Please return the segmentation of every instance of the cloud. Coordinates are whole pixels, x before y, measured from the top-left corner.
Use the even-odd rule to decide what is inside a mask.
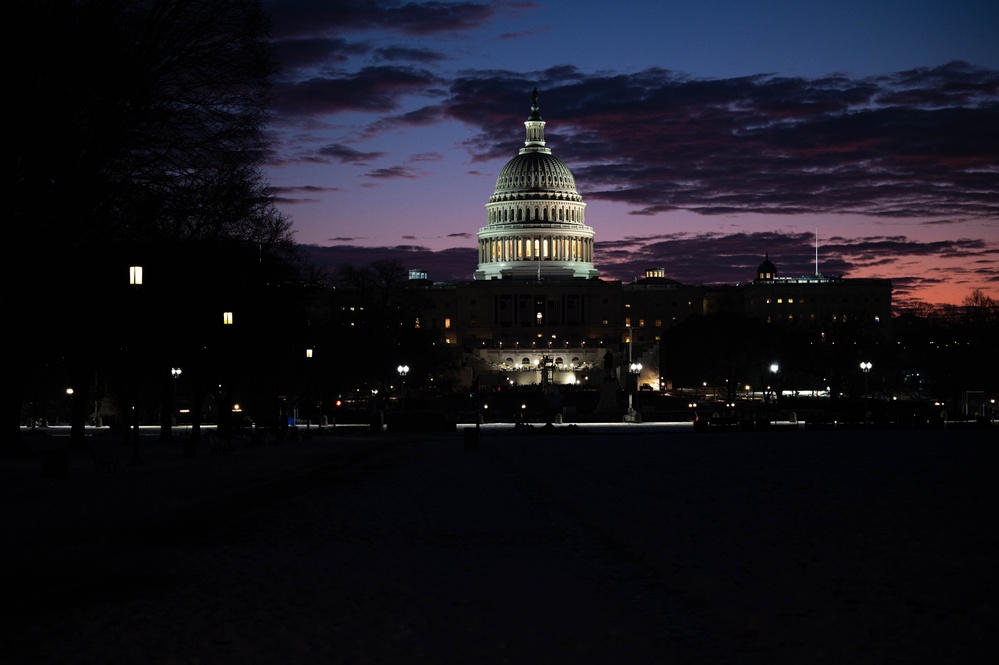
[[[275,203],[288,204],[316,203],[322,201],[321,195],[326,193],[343,191],[338,187],[297,186],[299,187],[272,187],[268,189],[271,194]]]
[[[431,63],[448,59],[448,56],[442,53],[428,49],[422,49],[396,46],[377,48],[373,53],[376,59],[380,60],[395,61],[408,61],[426,63]]]
[[[330,144],[319,149],[316,154],[331,158],[341,163],[360,164],[366,164],[385,155],[383,152],[365,152],[359,151],[341,144]]]
[[[444,160],[444,155],[439,152],[425,152],[421,153],[418,153],[411,155],[408,161],[412,163],[425,162],[439,162]]]
[[[370,53],[371,47],[365,44],[350,42],[341,38],[332,38],[318,37],[316,38],[288,39],[276,42],[274,46],[284,77],[287,77],[298,71],[308,69],[315,66],[323,66],[333,63],[345,63],[353,57]]]
[[[367,173],[366,176],[371,178],[380,179],[413,178],[418,178],[419,176],[403,166],[395,166],[393,167],[379,168]]]
[[[442,2],[437,1],[405,2],[386,0],[269,0],[263,4],[271,12],[277,38],[283,39],[334,32],[380,31],[422,36],[471,30],[491,20],[505,3]]]
[[[478,135],[466,145],[477,160],[499,159],[510,154],[510,109],[529,110],[529,90],[538,86],[548,143],[559,157],[571,165],[586,198],[628,203],[636,214],[652,215],[681,208],[709,215],[749,212],[778,214],[849,213],[889,217],[995,217],[999,212],[995,183],[999,177],[999,72],[952,62],[944,66],[858,79],[841,76],[806,79],[763,74],[732,79],[697,79],[654,67],[634,74],[585,74],[572,67],[551,68],[528,76],[499,71],[476,72],[454,81],[446,108],[449,115],[476,128]]]
[[[365,67],[356,72],[319,76],[296,82],[279,83],[275,85],[273,111],[283,122],[309,116],[325,116],[348,111],[359,111],[373,113],[388,113],[398,108],[400,98],[410,95],[427,94],[427,90],[440,83],[440,79],[429,71],[417,68],[382,65]]]

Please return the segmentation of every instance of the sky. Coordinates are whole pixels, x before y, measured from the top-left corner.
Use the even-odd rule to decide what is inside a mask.
[[[291,218],[296,238],[319,265],[332,268],[394,258],[438,281],[469,280],[476,267],[476,232],[487,223],[485,206],[502,167],[523,146],[532,90],[537,87],[548,147],[573,171],[595,238],[595,265],[603,279],[630,282],[650,268],[665,268],[668,277],[690,285],[750,282],[766,254],[784,277],[814,274],[891,278],[896,303],[958,304],[975,288],[999,296],[999,2],[974,0],[700,0],[447,2],[437,1],[265,0],[279,61],[270,131],[273,151],[265,168],[280,210]]]

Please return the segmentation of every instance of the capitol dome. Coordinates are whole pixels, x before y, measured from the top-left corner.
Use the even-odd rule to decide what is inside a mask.
[[[478,231],[479,261],[474,277],[478,280],[524,277],[571,277],[594,278],[600,273],[593,268],[593,230],[584,224],[585,204],[576,189],[575,180],[569,168],[546,147],[544,137],[545,122],[539,114],[537,89],[533,92],[531,113],[525,125],[527,135],[524,147],[500,171],[494,192],[486,205],[488,224]]]
[[[567,197],[580,202],[581,198],[576,190],[573,175],[564,163],[549,152],[528,152],[517,156],[508,162],[501,171],[497,180],[495,194],[490,198],[491,202],[527,197],[543,196],[559,199]]]

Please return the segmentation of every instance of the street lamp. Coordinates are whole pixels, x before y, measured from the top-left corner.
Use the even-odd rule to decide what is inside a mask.
[[[868,376],[873,366],[871,362],[867,361],[862,361],[860,364],[860,368],[864,376],[864,417],[865,427],[868,426]]]
[[[770,372],[774,375],[773,380],[774,388],[773,386],[774,400],[775,405],[778,397],[778,392],[779,388],[778,383],[779,363],[773,362],[769,368]]]
[[[75,391],[72,387],[68,387],[65,391],[69,405],[69,416],[68,421],[72,424],[73,420],[74,400],[74,395]]]
[[[130,386],[126,418],[128,418],[128,426],[124,429],[132,439],[132,453],[128,463],[131,466],[138,466],[143,464],[140,456],[139,445],[139,425],[135,405],[135,397],[134,382],[130,380]],[[134,289],[143,284],[143,267],[138,265],[129,266],[129,283]],[[130,378],[134,377],[134,359],[130,359],[128,371]]]
[[[633,401],[634,393],[638,383],[640,374],[642,370],[642,364],[637,362],[633,362],[629,364],[629,372],[632,377],[628,398],[628,418],[633,421],[637,418],[633,406]]]
[[[177,391],[177,381],[182,373],[182,369],[175,367],[171,367],[170,372],[171,379],[170,384],[169,400],[162,410],[160,418],[160,439],[167,442],[173,438],[172,428],[175,424],[176,401]]]
[[[405,389],[405,385],[406,377],[410,370],[408,365],[401,364],[397,367],[397,371],[401,379],[402,386],[401,389],[401,395],[404,399]]]

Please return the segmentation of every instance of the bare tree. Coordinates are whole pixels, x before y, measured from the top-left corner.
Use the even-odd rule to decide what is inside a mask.
[[[18,100],[11,108],[14,128],[6,137],[14,180],[12,222],[19,235],[14,251],[31,252],[38,260],[14,262],[19,272],[4,282],[2,301],[8,310],[25,313],[18,328],[22,352],[12,359],[12,374],[23,380],[38,364],[58,362],[74,371],[69,379],[82,388],[101,356],[124,344],[108,330],[129,326],[120,286],[126,266],[146,259],[184,261],[185,246],[198,242],[241,241],[266,254],[294,258],[290,222],[275,210],[260,165],[267,149],[265,135],[271,80],[276,66],[268,45],[268,19],[255,0],[22,0],[16,3],[20,56],[14,75]],[[42,310],[58,310],[60,325],[56,332],[49,318],[30,314]],[[192,274],[211,269],[192,261],[183,266]],[[174,252],[173,258],[158,256],[166,245]],[[240,270],[220,277],[241,281]]]

